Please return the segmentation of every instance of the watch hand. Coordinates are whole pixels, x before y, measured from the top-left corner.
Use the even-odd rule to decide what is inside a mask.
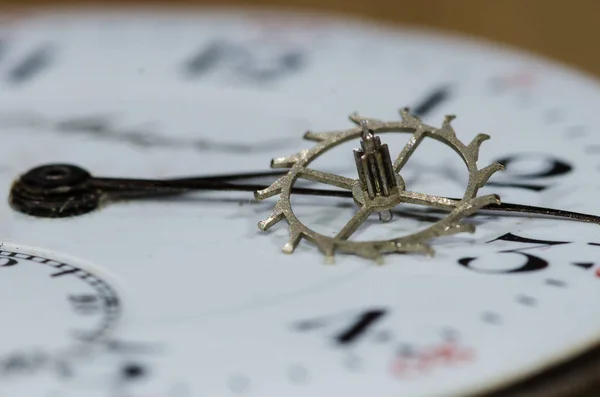
[[[177,194],[195,190],[257,191],[267,186],[257,184],[232,184],[227,181],[250,179],[267,176],[283,176],[286,171],[277,171],[185,178],[179,178],[159,180],[122,178],[95,178],[87,171],[71,164],[51,164],[34,168],[21,176],[12,186],[9,201],[13,209],[31,215],[45,217],[65,217],[83,214],[92,211],[109,200],[143,198]],[[294,188],[293,192],[296,194],[346,197],[346,192],[342,191],[313,189],[309,188]]]
[[[12,186],[9,201],[13,209],[31,215],[45,217],[64,217],[77,215],[89,212],[108,200],[144,198],[183,193],[196,190],[235,191],[255,191],[267,188],[267,186],[259,184],[235,184],[228,181],[244,180],[262,177],[284,176],[288,171],[274,171],[206,176],[155,180],[148,179],[112,178],[93,177],[88,171],[76,166],[67,164],[51,164],[34,168],[21,176]],[[547,215],[560,218],[600,224],[600,216],[555,209],[509,203],[484,206],[483,210]],[[294,187],[292,192],[296,194],[341,197],[352,198],[352,192],[345,190],[330,190]],[[452,209],[452,206],[441,206],[440,209]],[[459,201],[455,197],[445,200]]]
[[[557,209],[535,206],[501,202],[500,204],[491,204],[483,208],[482,210],[500,212],[508,212],[528,214],[535,214],[546,215],[564,219],[569,219],[584,222],[600,224],[600,216]],[[451,198],[458,203],[459,199]]]

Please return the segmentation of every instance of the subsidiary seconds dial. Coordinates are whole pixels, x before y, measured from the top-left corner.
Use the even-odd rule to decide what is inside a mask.
[[[0,377],[3,383],[25,377],[26,383],[31,375],[45,372],[66,373],[70,371],[71,360],[84,353],[109,337],[118,323],[121,309],[120,299],[115,290],[104,278],[90,267],[71,258],[63,258],[54,254],[24,246],[4,243],[0,248],[0,312],[10,314],[3,323],[1,332],[5,340],[13,341],[0,349]]]

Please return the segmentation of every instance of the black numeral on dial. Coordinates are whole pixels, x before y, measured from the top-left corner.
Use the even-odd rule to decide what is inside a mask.
[[[296,324],[296,329],[302,331],[309,331],[320,328],[329,327],[337,323],[338,330],[335,332],[333,337],[336,343],[340,345],[350,345],[356,342],[367,333],[367,331],[379,321],[383,319],[387,312],[385,309],[373,308],[350,316],[347,314],[341,314],[323,318],[302,321]]]
[[[35,48],[21,57],[21,58],[6,66],[4,73],[4,77],[5,81],[12,85],[22,85],[32,80],[50,67],[54,58],[55,50],[52,44],[46,43]],[[0,40],[0,61],[4,60],[4,56],[8,51],[8,43],[4,40]]]
[[[533,246],[507,250],[497,251],[496,254],[518,254],[523,256],[525,260],[520,266],[501,270],[484,270],[476,267],[475,262],[479,259],[476,257],[467,257],[459,259],[458,263],[463,266],[472,270],[484,273],[506,274],[509,273],[519,273],[536,271],[544,269],[549,266],[549,262],[539,257],[522,251],[555,245],[568,244],[572,242],[559,241],[541,240],[522,237],[512,233],[507,233],[495,239],[487,242],[492,243],[496,241],[505,241],[526,244],[536,244]]]
[[[220,40],[216,40],[203,47],[184,63],[184,72],[189,77],[198,78],[216,70],[223,70],[256,83],[265,83],[274,81],[298,71],[304,66],[306,55],[303,51],[295,48],[276,48],[270,49],[267,44],[258,42],[253,45],[244,45]]]
[[[565,161],[547,154],[517,154],[496,160],[506,166],[506,170],[498,175],[498,179],[487,183],[488,186],[506,188],[523,189],[536,192],[540,192],[548,188],[551,184],[546,181],[550,178],[565,175],[571,172],[573,168],[570,164]],[[530,170],[530,168],[535,168],[535,170]]]

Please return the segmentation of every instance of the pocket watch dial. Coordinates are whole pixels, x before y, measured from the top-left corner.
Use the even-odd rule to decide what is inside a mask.
[[[278,197],[256,202],[251,192],[201,192],[107,203],[86,214],[56,220],[18,213],[7,203],[13,180],[31,168],[48,163],[74,163],[101,177],[164,178],[267,171],[271,160],[314,147],[317,143],[301,139],[306,131],[341,131],[353,127],[347,116],[353,112],[383,120],[400,120],[399,109],[407,107],[429,125],[441,127],[446,113],[459,116],[451,123],[461,141],[468,143],[480,132],[492,136],[479,149],[479,167],[500,160],[507,170],[494,174],[479,194],[498,194],[503,201],[597,214],[599,142],[593,133],[600,88],[594,80],[550,62],[494,45],[433,32],[386,27],[355,20],[311,15],[210,10],[186,13],[133,12],[127,13],[74,12],[13,18],[0,33],[0,135],[2,146],[0,193],[7,199],[0,209],[0,286],[5,323],[0,351],[0,395],[40,396],[152,396],[460,396],[491,393],[568,360],[600,343],[600,316],[592,303],[600,299],[599,225],[540,216],[481,211],[465,220],[477,230],[432,240],[433,258],[418,253],[386,255],[383,267],[357,256],[337,254],[333,266],[309,241],[302,241],[291,256],[280,251],[290,239],[285,221],[262,233],[256,224],[268,217]],[[448,197],[462,197],[469,174],[455,150],[426,138],[400,172],[407,190]],[[351,198],[291,195],[294,211],[299,220],[325,235],[334,236],[357,212]],[[445,217],[444,211],[402,203],[385,224],[373,214],[352,239],[387,239],[420,230]],[[355,140],[332,149],[310,165],[315,169],[356,179]],[[391,133],[380,135],[395,159],[411,136]],[[320,182],[298,181],[306,188],[332,188]],[[275,178],[260,178],[256,183],[268,186]]]

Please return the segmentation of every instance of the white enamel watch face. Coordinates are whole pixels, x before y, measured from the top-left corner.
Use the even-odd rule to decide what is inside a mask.
[[[255,226],[270,214],[277,197],[257,202],[250,192],[204,192],[150,200],[111,203],[84,215],[59,219],[39,218],[14,211],[7,202],[12,181],[27,170],[45,163],[73,163],[104,177],[162,178],[269,170],[269,161],[315,145],[302,139],[304,132],[349,129],[348,115],[353,112],[385,120],[398,120],[398,109],[408,106],[429,124],[441,127],[445,113],[458,115],[452,123],[460,140],[469,143],[478,132],[493,137],[481,146],[480,165],[503,159],[507,169],[494,175],[480,194],[498,193],[503,201],[597,214],[599,140],[594,134],[600,86],[593,80],[553,64],[490,45],[419,31],[383,27],[351,20],[284,14],[208,10],[181,14],[89,12],[32,16],[5,24],[0,35],[0,134],[1,138],[0,191],[6,201],[0,208],[0,307],[2,315],[0,354],[0,396],[366,396],[461,396],[492,392],[535,374],[593,347],[600,339],[600,316],[594,304],[600,297],[599,225],[532,216],[484,212],[467,220],[478,227],[474,234],[464,233],[432,240],[435,257],[412,254],[386,256],[384,267],[356,256],[336,255],[334,265],[326,265],[320,250],[304,240],[290,256],[280,252],[289,237],[284,221],[265,234]],[[449,148],[435,141],[422,143],[401,174],[409,190],[460,198],[468,175],[460,158]],[[320,233],[334,236],[357,209],[353,201],[343,198],[294,196],[292,202],[297,217]],[[399,207],[391,223],[381,224],[376,217],[354,237],[384,239],[418,230],[444,214],[415,206]],[[354,176],[353,142],[332,150],[312,164],[317,169]],[[409,136],[388,133],[381,137],[393,153],[400,151]]]

